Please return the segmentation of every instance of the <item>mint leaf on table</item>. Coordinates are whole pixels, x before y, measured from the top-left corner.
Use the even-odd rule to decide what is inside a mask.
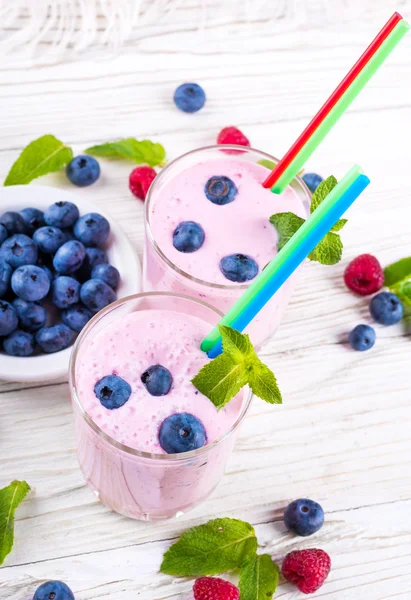
[[[273,561],[270,555],[265,554],[263,555],[256,555],[248,560],[244,565],[241,570],[240,580],[239,584],[241,600],[270,600],[275,593],[279,577],[279,568]]]
[[[411,257],[407,257],[396,262],[388,266],[384,270],[384,282],[387,287],[390,287],[406,278],[407,276],[411,276]]]
[[[158,143],[154,143],[149,140],[138,140],[134,138],[125,138],[120,140],[90,147],[85,150],[86,153],[91,155],[110,158],[124,158],[129,159],[138,164],[146,164],[152,167],[164,165],[166,153],[164,147]]]
[[[337,234],[329,232],[324,237],[309,255],[308,258],[312,261],[316,261],[324,265],[333,265],[338,263],[342,257],[343,245],[340,238]]]
[[[278,213],[271,216],[269,220],[276,229],[278,234],[277,248],[279,252],[303,224],[305,220],[291,212],[286,212],[284,213]]]
[[[65,166],[72,160],[73,156],[72,149],[52,135],[45,135],[30,143],[22,152],[19,157],[12,166],[3,185],[8,186],[26,184],[39,177],[59,170]]]
[[[403,303],[411,307],[411,273],[409,276],[389,287],[390,291],[398,296]]]
[[[211,520],[206,524],[195,527],[184,533],[176,543],[165,553],[160,570],[164,573],[175,576],[190,577],[195,577],[220,574],[239,568],[256,553],[257,541],[254,529],[250,524],[239,520],[227,518]]]
[[[14,540],[14,514],[17,507],[23,500],[30,489],[29,485],[24,481],[13,481],[10,485],[0,490],[0,566],[3,562],[7,555],[11,552]]]

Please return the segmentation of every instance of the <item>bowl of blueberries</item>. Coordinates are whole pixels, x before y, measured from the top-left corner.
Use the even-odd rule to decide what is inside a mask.
[[[120,226],[91,203],[72,193],[57,188],[28,185],[1,188],[0,219],[0,379],[12,381],[49,381],[67,374],[72,344],[80,331],[95,314],[115,300],[141,291],[141,268],[137,255]]]

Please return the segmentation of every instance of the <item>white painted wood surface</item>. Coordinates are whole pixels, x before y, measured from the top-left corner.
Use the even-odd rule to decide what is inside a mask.
[[[29,387],[4,382],[0,384],[0,487],[16,478],[27,479],[34,491],[17,512],[15,548],[0,570],[0,599],[27,600],[40,582],[53,577],[67,580],[79,600],[191,600],[191,582],[157,574],[163,551],[182,530],[216,516],[236,516],[256,524],[261,546],[279,560],[292,548],[317,546],[332,554],[333,568],[328,581],[315,597],[330,600],[408,600],[411,596],[411,445],[410,336],[405,323],[391,328],[377,327],[378,340],[372,352],[357,355],[346,346],[347,333],[357,322],[370,322],[366,301],[345,291],[341,275],[348,259],[362,252],[374,252],[384,264],[411,254],[410,224],[411,220],[410,148],[411,120],[411,38],[407,37],[311,160],[308,168],[341,177],[355,161],[361,164],[373,183],[349,214],[349,223],[344,231],[345,255],[342,263],[333,269],[307,264],[281,329],[261,354],[276,372],[284,395],[284,406],[272,408],[257,401],[244,425],[224,480],[209,500],[182,519],[153,524],[130,521],[104,509],[85,486],[76,461],[72,418],[66,382]],[[180,52],[178,45],[193,33],[159,30],[140,45],[140,55],[130,48],[108,60],[70,62],[33,69],[17,69],[3,63],[0,81],[0,174],[3,178],[24,145],[48,131],[71,144],[77,153],[91,144],[122,136],[148,137],[164,143],[170,159],[187,150],[213,142],[220,128],[233,123],[241,127],[255,146],[281,156],[374,34],[376,25],[352,23],[271,36],[269,23],[255,23],[252,32],[225,48],[225,28],[210,28],[211,45]],[[128,191],[129,164],[102,161],[103,174],[98,184],[79,192],[112,214],[125,229],[139,253],[143,245],[142,206]],[[297,539],[286,533],[281,520],[282,509],[291,499],[310,496],[323,504],[327,517],[325,527],[311,539]],[[198,80],[209,94],[206,108],[195,116],[176,111],[170,99],[177,84],[187,80]],[[303,597],[291,586],[282,581],[275,597],[287,600]],[[64,175],[54,175],[38,182],[68,188]]]

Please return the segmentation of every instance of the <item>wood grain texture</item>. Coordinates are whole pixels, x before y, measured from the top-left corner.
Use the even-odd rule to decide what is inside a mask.
[[[329,581],[314,597],[330,600],[409,600],[411,594],[411,487],[410,328],[406,323],[390,328],[377,327],[378,342],[371,353],[356,354],[346,346],[347,332],[358,322],[370,322],[366,301],[345,291],[341,276],[348,259],[362,252],[374,252],[384,264],[410,254],[411,188],[409,177],[409,148],[411,113],[411,35],[400,46],[312,158],[309,168],[341,177],[354,162],[359,162],[373,183],[348,214],[349,223],[343,233],[345,253],[343,263],[331,269],[307,263],[279,333],[262,351],[262,357],[276,372],[283,392],[285,405],[273,408],[256,401],[242,429],[224,480],[207,502],[179,520],[153,524],[130,521],[104,509],[84,483],[76,462],[73,426],[67,386],[64,381],[49,385],[0,383],[0,487],[17,477],[27,479],[34,491],[17,513],[15,548],[0,570],[0,599],[26,600],[39,583],[48,578],[62,578],[72,586],[78,600],[191,600],[191,582],[157,574],[163,551],[182,530],[216,516],[242,517],[256,525],[261,548],[280,560],[291,548],[317,546],[330,552],[334,565]],[[376,29],[364,23],[272,35],[263,22],[250,28],[249,36],[225,45],[224,26],[209,27],[210,40],[181,53],[179,42],[192,34],[158,29],[140,44],[143,54],[136,57],[131,46],[110,60],[75,62],[27,70],[3,67],[0,83],[0,165],[2,178],[27,142],[49,131],[72,145],[77,153],[94,143],[131,135],[163,142],[171,159],[186,150],[214,142],[220,127],[233,123],[241,127],[256,147],[281,155],[359,54]],[[122,225],[139,253],[143,238],[142,205],[128,192],[127,177],[133,165],[102,160],[102,177],[96,185],[78,192],[101,206]],[[285,532],[281,519],[282,509],[290,500],[304,495],[322,502],[328,522],[314,538],[299,541]],[[176,84],[193,78],[203,84],[209,97],[205,110],[196,115],[181,114],[170,101]],[[303,596],[282,581],[275,598],[294,600]],[[70,188],[62,173],[42,179],[40,183]]]

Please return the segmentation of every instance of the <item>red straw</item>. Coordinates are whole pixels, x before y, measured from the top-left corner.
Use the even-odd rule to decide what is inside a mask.
[[[353,82],[361,71],[393,30],[398,23],[403,17],[396,11],[387,22],[368,47],[321,108],[298,138],[262,184],[266,188],[272,188],[302,148],[313,133]]]

